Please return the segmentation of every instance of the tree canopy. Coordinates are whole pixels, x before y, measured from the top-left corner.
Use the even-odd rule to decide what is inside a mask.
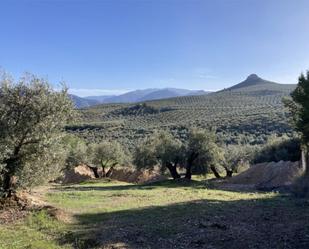
[[[294,91],[291,94],[291,99],[285,99],[284,101],[285,105],[290,111],[292,115],[292,117],[293,123],[296,129],[301,133],[302,137],[304,143],[308,145],[309,141],[309,72],[308,70],[306,74],[301,74],[298,80],[298,84]]]
[[[223,156],[222,149],[217,145],[216,140],[216,136],[214,132],[215,131],[211,131],[199,129],[193,129],[189,132],[188,141],[186,147],[186,178],[191,179],[192,171],[201,174],[206,173],[210,168],[214,172],[217,177],[219,177],[218,173],[216,170],[216,165],[220,164],[223,160]]]
[[[174,137],[169,133],[162,131],[156,133],[151,137],[146,139],[137,146],[134,157],[134,162],[138,168],[144,168],[153,169],[155,165],[160,165],[160,169],[163,173],[167,168],[174,179],[181,178],[177,171],[177,167],[181,165],[183,161],[183,146],[180,140]]]
[[[74,116],[73,104],[67,95],[67,90],[65,87],[60,91],[55,91],[46,80],[42,79],[30,74],[26,75],[16,82],[9,76],[4,74],[0,82],[0,145],[1,151],[0,155],[1,173],[1,186],[4,191],[10,193],[13,188],[13,178],[17,176],[17,181],[16,186],[29,186],[53,176],[53,173],[58,171],[62,164],[61,159],[66,157],[61,156],[60,142],[63,134],[63,129],[64,125],[71,121]]]
[[[92,161],[91,161],[94,165],[98,165],[102,167],[102,177],[109,176],[115,166],[123,164],[126,160],[126,155],[122,147],[118,142],[114,141],[112,142],[104,141],[98,144],[94,144],[90,146],[90,150]],[[109,167],[109,171],[106,171],[107,167]]]

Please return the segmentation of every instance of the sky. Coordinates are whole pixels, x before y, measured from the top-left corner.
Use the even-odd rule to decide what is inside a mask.
[[[282,83],[296,83],[299,74],[309,68],[309,0],[303,0],[17,0],[0,0],[0,67],[18,78],[26,71],[48,79],[55,87],[62,81],[66,82],[72,93],[82,96],[95,95],[117,94],[136,89],[170,87],[192,89],[218,90],[240,82],[253,72],[263,78]]]

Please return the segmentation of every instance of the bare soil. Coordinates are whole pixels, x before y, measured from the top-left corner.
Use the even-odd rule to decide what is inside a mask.
[[[253,187],[257,189],[264,190],[270,190],[288,188],[302,175],[303,171],[298,162],[279,161],[281,162],[260,163],[252,166],[247,170],[240,174],[231,178],[226,182],[233,184],[245,185]]]

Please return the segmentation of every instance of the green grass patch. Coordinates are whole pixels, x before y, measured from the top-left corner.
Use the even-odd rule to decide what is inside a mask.
[[[66,245],[61,243],[61,239],[65,237],[68,233],[68,227],[64,224],[58,221],[51,217],[44,211],[40,211],[38,212],[34,212],[28,215],[25,220],[18,222],[14,224],[6,225],[0,225],[0,248],[3,249],[59,249],[72,248],[71,245]]]
[[[215,248],[250,248],[249,242],[258,244],[262,248],[276,248],[274,242],[284,238],[278,248],[285,243],[289,243],[287,248],[306,248],[307,239],[309,217],[308,213],[309,203],[304,200],[298,200],[286,195],[281,195],[275,192],[244,192],[228,191],[216,189],[202,179],[195,178],[192,182],[175,181],[169,180],[147,185],[137,185],[114,181],[103,180],[56,187],[46,194],[46,198],[52,205],[65,210],[75,218],[75,224],[64,224],[52,218],[45,212],[35,212],[19,223],[8,225],[0,225],[0,248],[7,249],[32,248],[36,249],[71,248],[77,249],[94,248],[117,248],[116,245],[122,245],[126,248],[194,248],[196,243],[202,243],[206,241]],[[220,239],[227,236],[232,236],[224,241]],[[277,226],[277,230],[271,230],[272,226]],[[229,247],[232,240],[234,247]],[[298,237],[305,238],[301,241]]]

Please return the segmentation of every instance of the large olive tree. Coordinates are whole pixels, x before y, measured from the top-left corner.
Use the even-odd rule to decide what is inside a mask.
[[[9,76],[4,74],[0,81],[0,163],[1,167],[0,174],[1,187],[8,197],[17,186],[29,186],[51,178],[61,165],[60,161],[64,158],[60,145],[60,141],[62,137],[64,125],[72,119],[74,111],[72,101],[68,98],[66,88],[60,91],[56,91],[50,86],[46,80],[37,77],[33,75],[26,75],[16,82]]]
[[[151,137],[147,138],[138,145],[135,151],[134,156],[134,163],[139,169],[143,168],[154,169],[155,166],[159,166],[161,171],[163,172],[166,170],[168,170],[173,178],[174,179],[180,178],[177,168],[182,165],[184,155],[183,146],[181,141],[175,138],[169,133],[163,131],[161,132],[157,132]]]
[[[216,140],[216,136],[214,132],[206,130],[196,129],[192,129],[189,133],[186,148],[186,171],[185,178],[191,179],[192,174],[192,170],[199,174],[206,173],[210,168],[218,179],[220,176],[217,170],[217,165],[223,161],[223,156],[222,149],[217,145]]]

